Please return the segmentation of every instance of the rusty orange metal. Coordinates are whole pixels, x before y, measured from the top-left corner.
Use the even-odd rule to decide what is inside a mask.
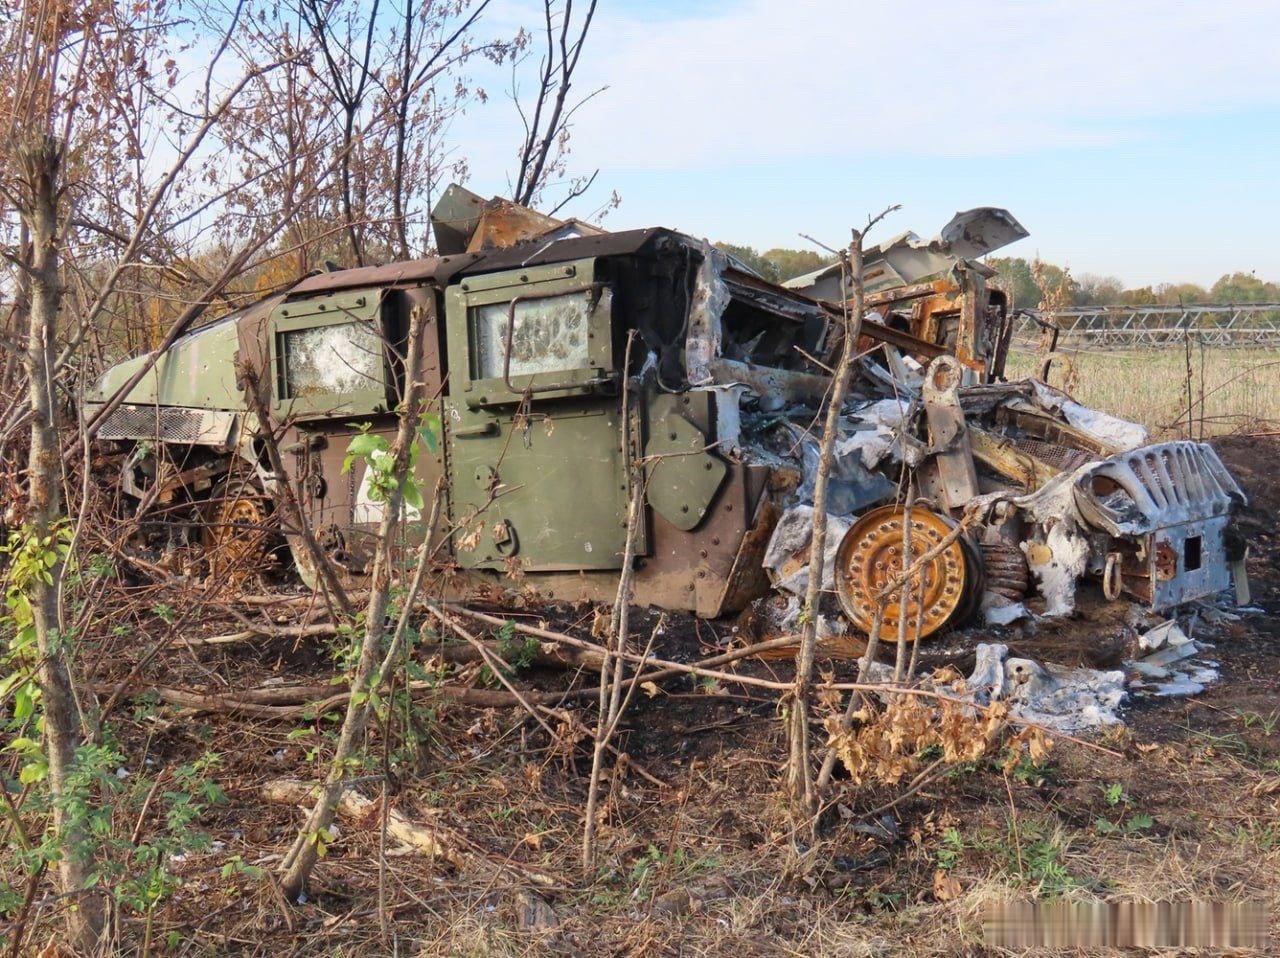
[[[840,604],[851,621],[864,632],[869,632],[876,615],[876,596],[903,571],[904,543],[904,506],[887,504],[859,517],[840,543],[835,564],[835,585]],[[919,634],[922,638],[936,633],[961,617],[970,605],[978,572],[973,561],[967,557],[964,544],[958,538],[922,567],[908,582],[907,637],[914,640],[917,617],[920,623]],[[954,527],[954,520],[917,504],[911,508],[910,562],[914,562],[938,546]],[[888,595],[882,618],[882,636],[896,637],[901,609],[901,587]]]

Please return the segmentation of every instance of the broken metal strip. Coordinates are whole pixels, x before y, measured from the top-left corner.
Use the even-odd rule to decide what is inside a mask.
[[[779,396],[788,402],[811,400],[821,401],[831,389],[832,379],[827,376],[760,366],[748,363],[718,357],[707,363],[710,384],[721,385],[743,384],[761,396]]]
[[[914,336],[909,333],[867,319],[861,326],[861,336],[876,342],[888,343],[907,353],[933,359],[948,353],[947,348]]]

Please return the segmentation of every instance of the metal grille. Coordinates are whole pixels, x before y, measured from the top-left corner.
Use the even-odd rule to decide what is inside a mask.
[[[122,405],[110,414],[99,429],[98,438],[105,440],[136,439],[148,438],[168,442],[184,444],[226,442],[234,419],[234,414],[212,410],[193,410],[165,407],[147,407]]]
[[[1091,454],[1064,445],[1027,438],[1017,438],[1012,441],[1015,448],[1041,462],[1063,472],[1071,471],[1094,458]]]
[[[1072,307],[1052,311],[1024,310],[1022,324],[1017,330],[1018,338],[1037,342],[1041,334],[1034,318],[1057,325],[1061,331],[1060,345],[1087,345],[1092,347],[1121,349],[1139,346],[1164,346],[1189,340],[1209,346],[1259,347],[1280,345],[1280,304],[1274,303],[1246,304],[1159,305]]]
[[[1244,504],[1245,496],[1210,445],[1186,440],[1143,447],[1103,460],[1076,481],[1076,502],[1085,518],[1097,527],[1114,531],[1141,531],[1228,514],[1235,504]],[[1106,479],[1108,487],[1099,488],[1098,479]]]

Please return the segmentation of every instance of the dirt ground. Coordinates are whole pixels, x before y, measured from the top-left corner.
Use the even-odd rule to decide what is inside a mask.
[[[316,871],[306,904],[286,906],[270,877],[302,823],[301,810],[263,799],[263,785],[278,778],[316,779],[321,770],[311,752],[336,725],[325,717],[287,722],[180,710],[144,697],[130,701],[114,715],[126,756],[153,772],[215,752],[220,758],[211,774],[226,794],[195,823],[214,843],[174,865],[182,882],[154,914],[151,948],[161,954],[327,955],[726,954],[737,955],[976,955],[992,953],[982,944],[982,915],[989,901],[1032,897],[1261,901],[1273,912],[1280,898],[1280,629],[1280,444],[1273,439],[1223,439],[1217,447],[1252,499],[1241,523],[1251,542],[1252,607],[1237,621],[1195,633],[1215,646],[1223,678],[1194,699],[1136,700],[1125,725],[1096,740],[1106,751],[1058,741],[1044,764],[1005,771],[994,759],[961,765],[868,825],[863,815],[901,796],[904,787],[842,785],[818,845],[795,847],[778,786],[784,743],[778,703],[765,691],[681,680],[635,698],[620,744],[632,761],[608,778],[598,875],[584,881],[578,859],[590,751],[571,735],[550,736],[519,711],[442,703],[412,718],[421,744],[385,755],[375,733],[363,793],[376,800],[386,771],[393,807],[409,820],[445,830],[480,868],[432,861],[390,843],[380,881],[378,815],[343,820]],[[336,667],[323,639],[264,639],[222,647],[170,648],[140,668],[135,681],[213,692],[281,682],[326,682]],[[87,667],[104,687],[124,676],[183,607],[183,596],[164,586],[137,585],[129,599],[130,614]],[[1080,617],[1062,631],[1006,636],[1019,652],[1101,663],[1112,654],[1107,624]],[[659,644],[667,656],[692,659],[731,642],[733,623],[671,622]],[[592,610],[536,610],[530,616],[587,633]],[[237,630],[234,617],[209,614],[182,629],[193,638]],[[531,668],[517,678],[527,688],[570,688],[565,673]],[[143,937],[143,917],[125,910],[120,916],[120,938],[136,948]],[[935,657],[965,664],[967,634],[944,640]],[[473,665],[458,667],[448,681],[496,687]],[[786,679],[786,664],[756,662],[743,668]],[[593,726],[593,703],[567,700],[565,706]],[[642,613],[633,628],[641,635],[656,617]],[[844,677],[854,665],[848,661],[828,666]]]

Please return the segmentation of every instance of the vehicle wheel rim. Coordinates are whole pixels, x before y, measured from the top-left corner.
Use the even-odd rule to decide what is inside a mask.
[[[903,549],[903,506],[891,505],[878,508],[860,517],[843,537],[837,553],[835,572],[837,594],[845,614],[861,631],[870,633],[876,612],[875,598],[902,571]],[[907,640],[915,639],[915,621],[920,616],[920,638],[932,635],[958,619],[971,604],[976,564],[966,553],[966,547],[957,538],[908,581]],[[913,562],[937,546],[955,527],[954,521],[921,505],[911,509],[911,553]],[[896,639],[901,609],[901,587],[890,594],[882,617],[881,638]]]

